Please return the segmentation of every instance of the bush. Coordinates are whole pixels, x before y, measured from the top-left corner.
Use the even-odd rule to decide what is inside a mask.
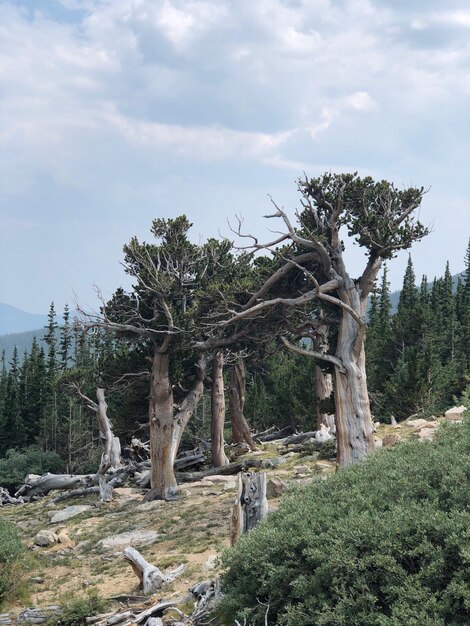
[[[269,604],[269,624],[288,626],[459,626],[470,622],[470,419],[460,425],[445,425],[439,431],[435,442],[408,442],[375,453],[361,463],[340,472],[326,481],[318,481],[287,496],[277,511],[249,535],[243,536],[235,548],[226,552],[222,560],[226,570],[222,578],[224,597],[219,610],[228,625],[236,618],[255,624],[264,624],[265,605]]]
[[[17,532],[13,525],[0,517],[0,608],[8,598],[12,596],[18,584],[19,576],[19,566],[18,561],[23,551],[23,548]]]
[[[23,484],[25,476],[30,473],[42,475],[47,472],[55,473],[64,471],[65,466],[64,461],[53,451],[45,452],[36,447],[32,446],[21,451],[17,451],[13,449],[8,450],[4,458],[0,459],[0,485],[12,491],[14,491]]]
[[[62,605],[62,612],[60,616],[50,618],[44,626],[83,626],[87,624],[86,618],[94,616],[101,613],[106,610],[106,602],[95,592],[91,592],[88,596],[71,600]]]

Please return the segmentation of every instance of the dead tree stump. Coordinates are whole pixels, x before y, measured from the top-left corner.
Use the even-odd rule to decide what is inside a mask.
[[[258,523],[266,517],[268,509],[266,494],[266,473],[243,472],[238,473],[237,496],[232,511],[230,523],[230,539],[231,545],[235,544],[241,534],[248,532],[254,528]]]

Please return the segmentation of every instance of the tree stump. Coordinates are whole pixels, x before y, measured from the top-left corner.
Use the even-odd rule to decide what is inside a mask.
[[[241,534],[248,532],[254,528],[258,523],[266,517],[268,509],[266,494],[266,473],[242,472],[238,474],[237,495],[232,511],[230,523],[230,539],[231,545],[235,544]]]

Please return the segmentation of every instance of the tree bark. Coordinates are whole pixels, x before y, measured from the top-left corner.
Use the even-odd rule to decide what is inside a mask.
[[[329,426],[327,414],[323,409],[324,402],[332,397],[333,389],[333,378],[331,373],[326,373],[317,363],[315,370],[315,383],[317,403],[316,421],[317,429],[320,429],[321,425]],[[328,326],[324,325],[318,327],[314,343],[314,350],[325,355],[328,351],[329,346],[328,341]]]
[[[341,361],[343,367],[335,366],[335,413],[337,448],[337,464],[342,467],[360,460],[374,448],[373,427],[367,385],[364,343],[365,336],[363,330],[348,312],[343,310],[337,341],[336,357]],[[366,313],[367,297],[362,299],[358,290],[351,279],[347,277],[344,288],[340,292],[341,300],[349,305],[360,317],[364,318]]]
[[[232,431],[232,443],[236,444],[246,442],[253,452],[256,448],[251,433],[250,429],[243,413],[245,401],[246,379],[245,370],[242,357],[239,357],[236,363],[232,366],[231,371],[229,390]]]
[[[223,373],[224,357],[222,351],[217,351],[213,357],[212,366],[211,412],[211,442],[212,460],[214,467],[220,467],[228,464],[228,460],[224,451],[224,433],[225,411],[225,399]]]
[[[268,509],[266,494],[266,473],[240,472],[238,476],[237,496],[232,511],[230,523],[230,544],[234,545],[242,533],[246,533],[253,529],[256,525],[266,517]]]
[[[107,404],[105,400],[105,390],[102,388],[98,388],[96,393],[98,402],[97,409],[97,414],[99,426],[100,436],[104,443],[104,447],[99,468],[97,474],[100,492],[100,500],[104,502],[113,500],[113,491],[112,486],[107,483],[106,476],[107,471],[112,468],[117,469],[121,467],[121,447],[119,439],[113,433],[112,426],[107,414]]]
[[[173,467],[183,432],[203,393],[203,382],[205,374],[206,359],[204,355],[200,355],[196,368],[196,377],[193,385],[181,404],[179,409],[175,414],[173,406],[173,394],[169,370],[169,352],[160,352],[156,349],[154,354],[151,378],[149,408],[151,471],[151,491],[145,496],[146,501],[157,499],[171,499],[177,494],[177,484]]]

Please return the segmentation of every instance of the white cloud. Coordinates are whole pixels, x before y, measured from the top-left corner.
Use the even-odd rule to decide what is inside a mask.
[[[43,212],[45,221],[79,211],[84,220],[113,215],[113,221],[137,219],[132,199],[147,208],[140,219],[147,220],[157,196],[168,211],[181,209],[178,190],[186,185],[216,195],[221,186],[230,199],[226,211],[237,212],[238,202],[249,203],[249,190],[284,193],[284,185],[292,184],[293,172],[319,173],[324,168],[360,169],[370,174],[440,186],[461,195],[469,146],[468,99],[470,92],[470,42],[466,36],[470,13],[464,0],[456,0],[451,11],[435,0],[420,2],[352,0],[77,0],[60,0],[60,12],[54,17],[55,2],[36,0],[34,12],[11,0],[0,4],[0,153],[2,210],[7,217],[15,210],[27,223],[33,213]],[[197,205],[196,190],[186,198]]]

